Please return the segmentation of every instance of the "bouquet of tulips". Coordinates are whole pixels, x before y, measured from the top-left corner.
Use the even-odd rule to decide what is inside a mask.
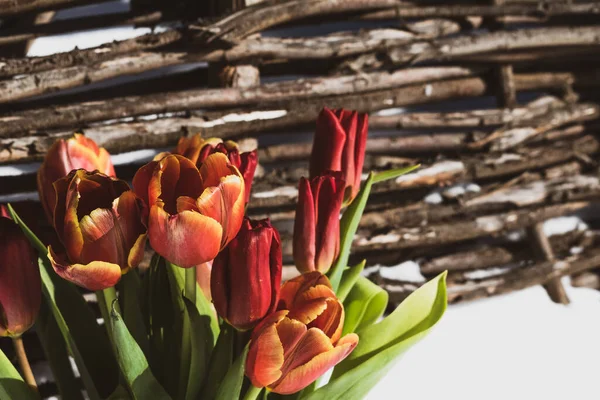
[[[173,153],[162,153],[137,171],[130,186],[117,178],[108,152],[80,133],[52,145],[38,173],[39,198],[55,234],[41,231],[36,214],[2,205],[0,221],[0,335],[13,338],[21,374],[0,350],[0,399],[26,400],[39,398],[21,337],[34,323],[62,399],[267,399],[346,400],[363,398],[406,349],[422,338],[441,317],[446,307],[445,273],[413,292],[400,306],[384,317],[388,301],[387,293],[361,275],[366,262],[348,266],[351,245],[373,185],[399,176],[415,168],[362,175],[368,127],[368,116],[356,112],[324,109],[318,117],[308,177],[300,179],[293,235],[293,258],[298,274],[282,283],[282,245],[279,233],[269,220],[252,220],[244,216],[257,164],[257,151],[241,152],[234,142],[199,137],[182,138]],[[94,292],[103,319],[97,319],[85,290]]]

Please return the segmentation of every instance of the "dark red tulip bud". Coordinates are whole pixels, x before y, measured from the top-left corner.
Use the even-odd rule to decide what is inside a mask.
[[[238,330],[246,330],[253,327],[274,310],[277,304],[281,281],[282,265],[282,258],[280,237],[277,231],[268,220],[255,221],[245,218],[238,234],[229,244],[215,259],[212,266],[211,289],[214,304],[219,315]]]
[[[300,179],[298,201],[295,218],[293,244],[293,255],[296,266],[300,272],[318,271],[324,274],[328,271],[339,254],[340,228],[339,216],[344,196],[344,190],[345,184],[340,172],[331,172],[315,177],[310,182],[304,178]]]
[[[41,299],[41,282],[36,252],[18,226],[9,218],[4,216],[8,213],[4,207],[0,205],[0,256],[0,336],[6,336],[15,337],[19,336],[31,327],[35,321],[40,307]]]
[[[365,154],[366,142],[368,131],[368,115],[342,109],[332,110],[324,108],[318,116],[316,129],[310,161],[310,177],[313,178],[324,173],[329,170],[342,172],[346,184],[345,203],[350,203],[358,193],[360,186]]]

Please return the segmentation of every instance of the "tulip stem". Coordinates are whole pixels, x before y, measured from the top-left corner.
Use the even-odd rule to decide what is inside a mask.
[[[255,386],[251,384],[246,393],[243,399],[244,400],[253,400],[257,399],[263,388],[255,387]]]
[[[196,302],[196,291],[197,285],[196,270],[196,266],[189,268],[185,269],[185,280],[184,293],[186,297],[194,303]]]
[[[19,336],[13,338],[13,342],[18,360],[25,382],[37,393],[37,385],[29,362],[27,357],[22,338],[23,337]]]

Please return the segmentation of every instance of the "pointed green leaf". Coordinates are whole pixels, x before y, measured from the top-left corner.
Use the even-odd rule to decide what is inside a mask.
[[[210,366],[202,390],[202,394],[201,398],[211,399],[215,398],[218,389],[230,368],[231,368],[234,355],[234,344],[236,332],[234,328],[224,322],[222,325],[216,344],[214,348],[210,362]]]
[[[211,354],[213,347],[213,340],[212,333],[210,329],[210,322],[208,317],[200,315],[195,305],[186,297],[182,295],[186,308],[184,317],[187,321],[183,326],[189,326],[190,332],[190,338],[191,358],[185,400],[193,400],[198,398],[202,385],[203,379],[206,375]]]
[[[0,399],[31,400],[39,400],[39,395],[32,390],[23,380],[13,365],[3,352],[0,349]]]
[[[311,394],[302,397],[303,400],[361,400],[393,366],[400,356],[425,336],[429,331],[441,318],[446,308],[447,301],[445,279],[446,273],[443,273],[414,292],[391,314],[381,322],[363,329],[358,332],[360,339],[359,344],[350,356],[336,367],[329,383]]]
[[[344,301],[359,278],[366,264],[366,260],[363,260],[362,262],[353,267],[350,267],[344,271],[341,280],[340,286],[338,290],[337,295],[338,299],[343,302]]]
[[[83,394],[80,388],[80,384],[75,376],[69,357],[67,347],[57,323],[44,298],[42,301],[36,324],[36,332],[42,345],[46,359],[48,360],[52,373],[62,399],[75,400],[83,400]]]
[[[119,298],[122,302],[123,318],[128,329],[146,356],[149,348],[148,338],[141,309],[140,300],[141,283],[137,270],[132,270],[123,276],[118,284],[120,285]]]
[[[247,354],[249,349],[249,345],[246,345],[241,355],[234,362],[227,372],[217,391],[216,400],[220,400],[239,399],[245,374],[245,366]]]
[[[45,246],[26,225],[9,203],[8,208],[12,218],[17,224],[40,254],[40,273],[44,297],[54,317],[65,342],[76,363],[88,395],[94,400],[107,397],[116,387],[118,383],[118,372],[116,360],[106,333],[96,322],[96,317],[77,288],[72,284],[59,277],[54,271],[47,257],[47,250]]]
[[[357,281],[344,302],[345,316],[346,314],[343,331],[343,334],[360,331],[362,329],[375,323],[384,313],[388,303],[388,293],[383,289],[366,278],[361,276]]]
[[[340,247],[339,256],[328,274],[332,287],[337,293],[341,280],[344,268],[347,266],[353,240],[366,205],[374,179],[374,174],[370,173],[357,196],[343,214],[340,224]]]
[[[374,184],[386,181],[387,180],[394,179],[400,176],[404,175],[417,169],[421,166],[418,163],[417,165],[401,168],[375,173],[373,182]]]
[[[111,313],[113,335],[116,345],[118,362],[129,391],[135,400],[151,399],[164,400],[170,400],[171,398],[155,378],[151,371],[146,358],[141,349],[130,333],[115,307],[113,307]]]

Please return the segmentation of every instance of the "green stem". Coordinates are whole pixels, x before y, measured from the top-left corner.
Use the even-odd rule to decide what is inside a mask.
[[[96,291],[96,295],[98,303],[111,344],[115,347],[113,336],[112,322],[111,315],[111,311],[113,306],[113,302],[115,303],[114,306],[117,312],[121,313],[120,307],[117,300],[116,302],[117,297],[116,290],[114,287],[110,287],[103,290]]]
[[[26,382],[33,391],[37,392],[38,390],[34,375],[31,368],[23,343],[22,336],[18,336],[12,338],[17,357],[24,381]]]
[[[194,303],[196,302],[197,279],[196,276],[196,266],[189,268],[185,269],[185,283],[184,292],[186,297]]]
[[[257,399],[263,388],[259,388],[254,386],[255,385],[250,385],[243,399],[244,400],[253,400]]]

